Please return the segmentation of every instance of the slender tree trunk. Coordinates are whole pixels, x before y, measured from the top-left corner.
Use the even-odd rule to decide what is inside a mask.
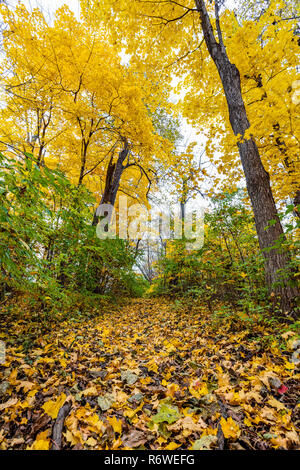
[[[289,266],[290,258],[289,253],[278,248],[271,248],[285,239],[271,190],[269,174],[264,169],[257,146],[253,138],[244,139],[244,134],[250,126],[247,116],[245,105],[242,97],[240,75],[236,66],[230,62],[224,45],[220,28],[218,13],[218,4],[216,0],[216,20],[219,42],[216,40],[204,0],[194,0],[199,13],[205,41],[210,55],[214,61],[221,79],[228,106],[230,123],[235,135],[241,135],[241,140],[237,143],[246,181],[247,188],[253,209],[260,248],[264,254],[266,276],[269,287],[274,290],[280,300],[283,311],[293,311],[295,301],[298,293],[297,288],[292,285],[292,274]]]
[[[114,206],[116,198],[117,192],[119,188],[121,177],[124,170],[123,162],[129,154],[130,150],[126,139],[124,139],[124,144],[123,148],[119,153],[117,160],[114,164],[113,159],[113,155],[109,162],[106,174],[105,188],[101,200],[100,204],[97,208],[94,214],[92,225],[94,226],[98,224],[98,220],[99,218],[97,214],[98,208],[103,204],[110,204]]]
[[[300,205],[300,184],[297,180],[297,174],[295,168],[293,164],[290,160],[288,156],[287,155],[284,159],[284,163],[287,169],[287,171],[289,175],[292,179],[292,193],[291,195],[292,201],[294,205],[294,214],[298,217],[300,218],[300,212],[298,208]]]
[[[289,157],[287,154],[287,147],[285,143],[281,138],[279,134],[275,139],[276,145],[283,157],[283,162],[286,169],[291,179],[291,192],[290,196],[294,205],[294,214],[300,218],[300,213],[298,207],[300,204],[300,182],[297,177],[297,170],[295,164]],[[280,126],[277,122],[273,127],[275,132],[280,132]]]
[[[296,215],[300,218],[300,210],[298,208],[300,205],[300,190],[297,190],[296,195],[294,198],[293,202],[295,207],[294,211]]]
[[[78,186],[81,186],[85,175],[86,160],[87,156],[87,152],[89,141],[87,141],[84,139],[82,140],[81,149],[81,164],[80,173],[78,181]]]

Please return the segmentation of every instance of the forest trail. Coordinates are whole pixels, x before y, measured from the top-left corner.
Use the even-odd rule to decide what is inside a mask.
[[[6,362],[0,368],[0,384],[1,390],[0,445],[1,449],[48,449],[52,446],[53,426],[66,400],[72,403],[64,422],[61,448],[92,449],[190,449],[223,448],[238,449],[299,448],[299,438],[296,430],[300,420],[300,408],[297,404],[297,381],[299,377],[288,355],[283,355],[275,344],[268,349],[253,337],[253,333],[243,327],[233,332],[231,324],[218,324],[204,308],[188,308],[164,300],[132,299],[127,304],[88,321],[65,321],[50,333],[37,339],[37,345],[25,353],[17,346],[7,346]],[[28,323],[22,319],[13,334],[18,335]],[[268,334],[258,327],[257,335],[263,337]],[[286,335],[287,342],[293,338],[293,331]]]

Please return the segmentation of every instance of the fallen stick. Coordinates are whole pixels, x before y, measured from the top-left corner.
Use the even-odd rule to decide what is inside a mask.
[[[69,413],[72,405],[70,398],[67,398],[67,399],[63,405],[60,409],[57,417],[53,427],[52,438],[52,450],[61,450],[62,440],[62,432],[64,424],[65,419]]]
[[[225,439],[224,434],[221,427],[221,425],[219,422],[218,427],[217,434],[218,450],[224,450],[225,444]]]
[[[218,450],[224,450],[226,441],[225,438],[221,425],[221,424],[219,421],[217,434],[218,444]],[[228,417],[228,415],[226,407],[222,401],[220,400],[222,399],[218,399],[218,403],[220,408],[221,416],[225,419],[229,418]]]

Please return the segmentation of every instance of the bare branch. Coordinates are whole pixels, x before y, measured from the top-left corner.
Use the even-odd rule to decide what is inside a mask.
[[[195,9],[190,9],[186,11],[180,16],[175,18],[169,19],[162,17],[153,15],[149,15],[141,14],[141,16],[154,19],[160,19],[162,23],[162,24],[166,25],[172,22],[174,22],[184,18],[186,15],[192,11],[198,11]],[[159,22],[158,24],[160,24]]]
[[[164,67],[165,69],[170,67],[177,63],[181,60],[185,59],[188,56],[192,54],[201,48],[201,47],[204,42],[204,37],[198,46],[198,47],[193,50],[189,51],[180,57],[178,58],[170,64]]]

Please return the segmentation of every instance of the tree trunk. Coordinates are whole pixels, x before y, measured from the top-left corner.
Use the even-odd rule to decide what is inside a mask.
[[[295,209],[294,210],[296,215],[300,218],[300,212],[298,208],[300,205],[300,190],[297,190],[296,195],[294,198],[293,202],[295,207]]]
[[[124,139],[124,144],[123,148],[119,153],[117,161],[113,164],[113,155],[109,162],[106,174],[106,179],[104,192],[102,196],[100,204],[97,208],[94,214],[92,225],[95,226],[98,224],[98,220],[99,218],[97,214],[99,207],[103,204],[110,204],[114,206],[116,198],[117,192],[119,188],[121,177],[124,169],[123,163],[129,153],[129,148],[128,143],[126,139]]]
[[[285,165],[288,173],[292,179],[292,191],[291,198],[294,205],[294,214],[298,217],[300,218],[300,212],[298,208],[300,205],[300,194],[299,183],[297,180],[297,174],[295,170],[295,168],[293,164],[288,157],[285,157],[284,162]]]
[[[287,147],[284,141],[280,136],[275,138],[276,145],[281,153],[283,157],[283,162],[286,169],[291,179],[291,192],[290,196],[294,205],[294,214],[300,218],[300,213],[298,207],[300,204],[300,183],[297,177],[297,170],[294,163],[287,154]],[[278,122],[273,127],[275,132],[280,132],[280,126]]]
[[[85,170],[87,154],[88,145],[89,141],[86,142],[84,138],[82,141],[81,148],[81,165],[79,178],[78,182],[78,186],[81,186],[85,175]]]
[[[244,139],[245,132],[250,127],[241,90],[240,75],[236,66],[230,62],[222,38],[218,15],[218,6],[216,2],[216,19],[219,41],[216,41],[211,22],[205,5],[204,0],[195,0],[196,6],[199,12],[205,41],[210,55],[214,61],[221,79],[228,106],[230,123],[235,135],[241,137],[238,146],[241,161],[245,175],[247,188],[253,209],[260,248],[264,254],[266,277],[270,290],[273,290],[280,301],[282,310],[291,312],[295,306],[294,304],[298,293],[297,288],[293,286],[292,272],[289,266],[290,260],[289,252],[273,247],[285,238],[272,194],[269,175],[264,168],[259,153],[257,146],[253,138]]]

